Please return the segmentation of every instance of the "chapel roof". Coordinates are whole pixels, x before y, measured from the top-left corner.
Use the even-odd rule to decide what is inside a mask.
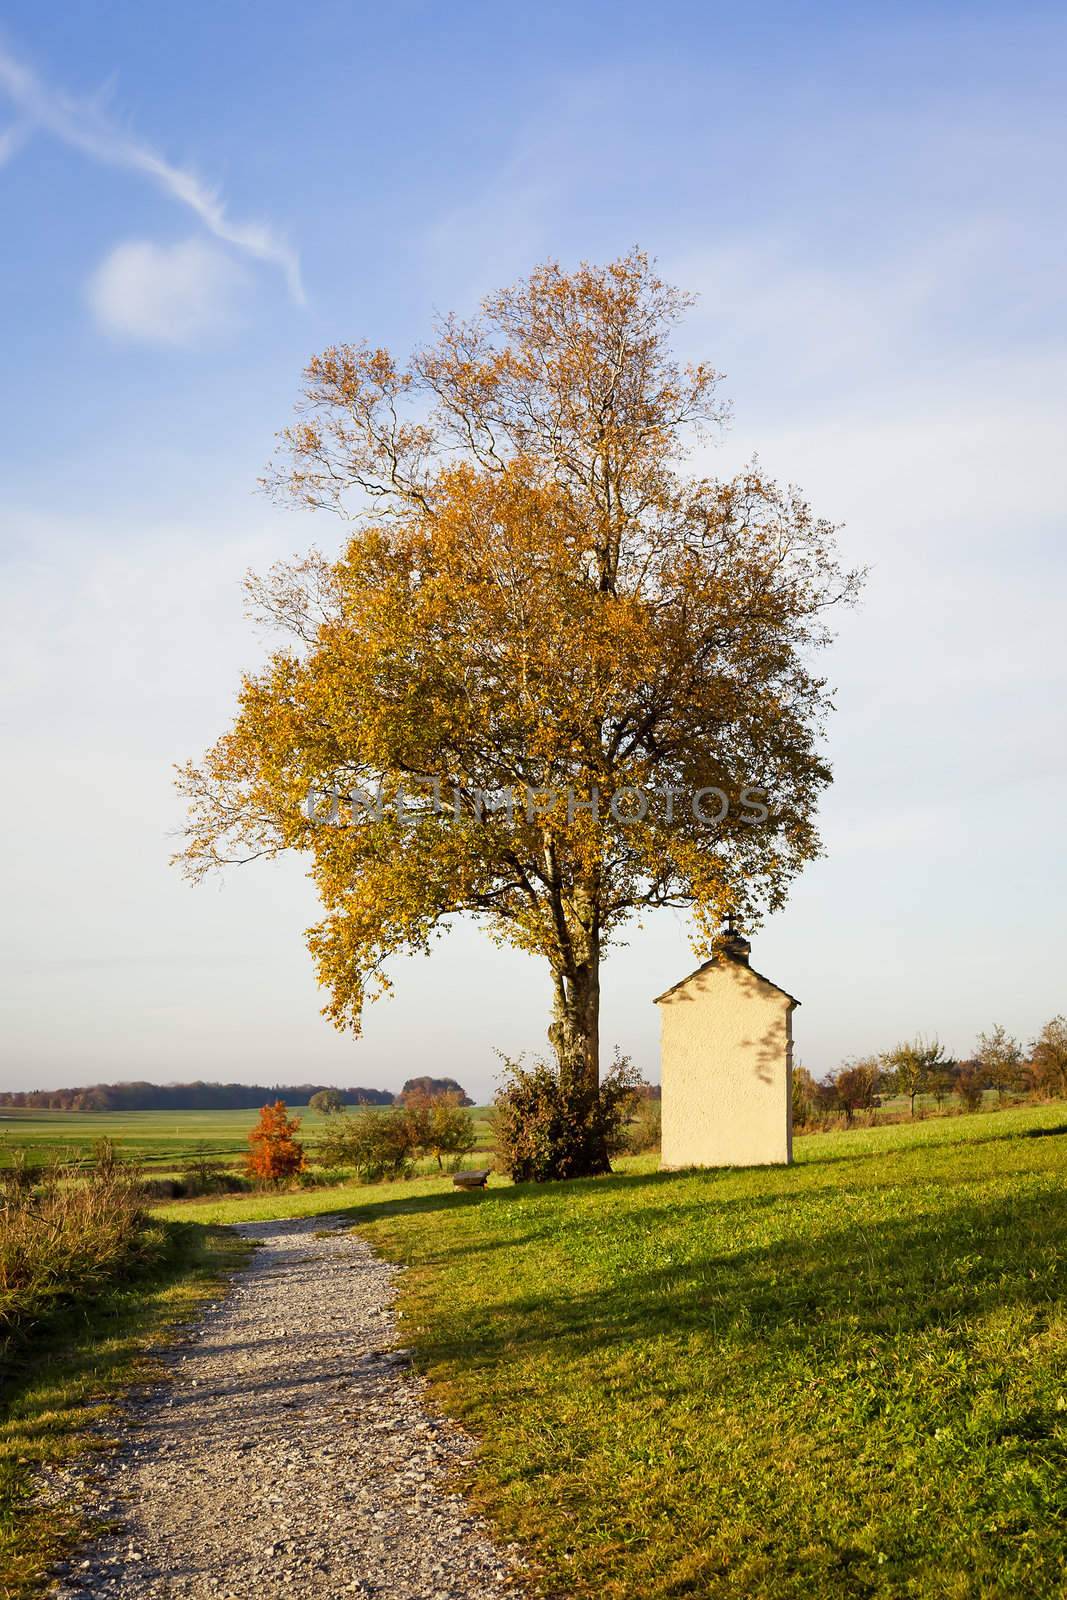
[[[714,956],[654,999],[653,1003],[658,1004],[682,988],[694,978],[711,969],[724,966],[728,962],[732,965],[742,966],[756,978],[760,983],[782,995],[791,1002],[793,1006],[798,1006],[802,1003],[789,993],[750,966],[746,960],[737,961],[727,957]]]

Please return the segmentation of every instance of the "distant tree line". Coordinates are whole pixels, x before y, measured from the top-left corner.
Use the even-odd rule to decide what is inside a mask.
[[[793,1120],[796,1127],[817,1128],[841,1113],[849,1126],[859,1112],[874,1112],[888,1095],[907,1098],[910,1116],[914,1116],[918,1097],[932,1097],[940,1111],[955,1101],[962,1110],[978,1110],[987,1091],[995,1091],[1000,1104],[1011,1095],[1028,1095],[1046,1099],[1067,1098],[1067,1019],[1059,1015],[1046,1023],[1028,1051],[999,1024],[979,1036],[972,1058],[960,1061],[948,1057],[939,1041],[919,1038],[899,1043],[892,1050],[848,1062],[819,1080],[801,1065],[793,1073]]]
[[[291,1104],[306,1104],[317,1094],[332,1087],[314,1083],[270,1086],[196,1081],[190,1083],[156,1084],[139,1081],[62,1089],[0,1092],[0,1105],[13,1108],[95,1112],[114,1111],[258,1109],[266,1103],[283,1100]],[[333,1090],[345,1105],[393,1105],[395,1097],[392,1090],[352,1087]]]

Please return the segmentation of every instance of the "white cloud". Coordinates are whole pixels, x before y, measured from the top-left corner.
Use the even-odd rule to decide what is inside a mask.
[[[94,101],[80,100],[47,86],[27,67],[0,46],[0,86],[20,110],[28,124],[42,128],[99,163],[139,172],[172,198],[192,210],[211,233],[250,256],[281,268],[294,301],[305,303],[298,254],[267,223],[234,221],[229,215],[219,194],[191,171],[174,166],[148,145],[119,129]]]
[[[88,282],[88,300],[99,323],[108,331],[129,338],[172,344],[187,344],[232,326],[237,315],[237,296],[246,278],[241,269],[217,248],[196,238],[167,246],[145,241],[129,241],[119,244],[99,265]]]

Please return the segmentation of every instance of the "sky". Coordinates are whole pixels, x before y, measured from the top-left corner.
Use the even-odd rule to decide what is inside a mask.
[[[904,4],[735,7],[711,3],[395,4],[39,5],[13,0],[0,24],[0,627],[4,826],[0,1089],[136,1079],[399,1085],[410,1075],[450,1073],[484,1098],[504,1053],[543,1051],[550,988],[541,967],[460,924],[427,957],[396,963],[394,997],[371,1006],[358,1041],[327,1024],[303,936],[317,909],[299,860],[252,865],[194,890],[168,865],[181,821],[172,765],[205,749],[229,722],[240,671],[256,668],[270,644],[244,617],[243,573],[341,536],[335,519],[275,508],[255,487],[297,399],[304,362],[328,343],[364,338],[407,352],[445,311],[472,312],[481,296],[545,259],[607,261],[638,243],[699,302],[678,334],[679,350],[723,370],[734,421],[702,465],[725,477],[757,453],[768,474],[800,485],[817,513],[839,523],[845,560],[871,567],[862,606],[845,617],[825,667],[838,692],[827,748],[836,779],[820,811],[826,850],[754,940],[752,964],[797,997],[797,1058],[818,1074],[922,1031],[963,1055],[996,1020],[1025,1041],[1067,1004],[1063,843],[1066,322],[1064,300],[1067,14],[1057,6]],[[605,966],[602,1038],[658,1077],[656,995],[694,966],[684,914],[653,914]]]

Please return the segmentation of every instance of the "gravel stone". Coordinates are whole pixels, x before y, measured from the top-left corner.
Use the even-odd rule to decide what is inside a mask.
[[[58,1600],[117,1597],[123,1600],[398,1600],[525,1600],[520,1560],[447,1484],[450,1469],[469,1460],[474,1444],[455,1422],[426,1410],[423,1381],[411,1370],[410,1352],[397,1348],[393,1303],[399,1268],[375,1258],[367,1244],[350,1231],[315,1237],[339,1219],[313,1218],[239,1225],[237,1231],[260,1245],[226,1293],[167,1353],[168,1381],[133,1393],[118,1425],[110,1418],[105,1432],[120,1441],[114,1453],[50,1470],[42,1477],[41,1500],[77,1511],[110,1530],[76,1559],[56,1567],[51,1594]]]

